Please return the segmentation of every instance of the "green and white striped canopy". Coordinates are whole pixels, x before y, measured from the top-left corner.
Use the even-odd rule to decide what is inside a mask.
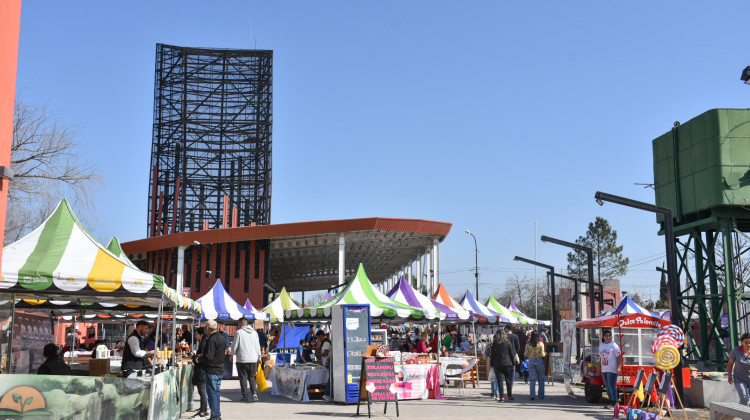
[[[291,298],[288,292],[283,287],[279,295],[276,299],[263,309],[262,312],[268,314],[270,317],[270,322],[275,323],[284,321],[284,311],[290,309],[301,309]]]
[[[520,323],[524,324],[527,322],[520,322],[519,317],[506,307],[500,304],[494,297],[495,296],[490,296],[490,297],[485,304],[488,308],[498,313],[503,316],[512,320],[512,323],[516,324]]]
[[[367,277],[362,264],[360,264],[357,274],[344,289],[331,300],[320,305],[307,308],[285,310],[285,321],[304,320],[325,320],[331,318],[331,307],[335,305],[352,304],[370,304],[370,314],[372,318],[386,318],[406,320],[420,320],[425,319],[425,311],[392,300],[373,286]]]
[[[163,277],[144,272],[124,262],[104,247],[89,234],[74,214],[67,201],[63,199],[45,222],[26,236],[4,248],[0,284],[0,293],[15,293],[21,297],[66,299],[72,298],[91,301],[140,305],[156,305],[160,299],[176,301],[177,296],[167,296]]]

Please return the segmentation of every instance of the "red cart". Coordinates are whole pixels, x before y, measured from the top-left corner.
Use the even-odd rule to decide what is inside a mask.
[[[579,321],[575,324],[578,328],[591,330],[584,340],[582,354],[582,374],[584,378],[585,399],[592,404],[598,402],[602,395],[604,385],[601,373],[599,355],[599,347],[602,330],[608,329],[612,331],[613,338],[622,350],[622,362],[617,384],[624,394],[633,392],[632,388],[638,370],[644,369],[646,375],[655,370],[656,360],[651,350],[651,346],[660,330],[664,326],[671,323],[667,320],[641,313],[635,313],[627,314],[621,314],[603,315],[595,318]]]

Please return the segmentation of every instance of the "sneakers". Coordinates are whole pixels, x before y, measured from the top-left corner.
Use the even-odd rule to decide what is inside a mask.
[[[499,401],[500,398],[498,394],[495,394],[493,397],[494,400]]]
[[[190,418],[193,419],[201,419],[206,417],[209,415],[206,413],[201,413],[199,412],[197,413]]]
[[[248,402],[248,398],[243,396],[239,401],[242,402]]]
[[[530,400],[534,401],[532,400],[535,400],[535,398],[536,397],[532,396],[531,395]]]
[[[509,396],[508,399],[508,401],[514,401],[514,397],[513,396]]]
[[[503,403],[505,402],[505,398],[503,397],[499,397],[498,402]]]
[[[259,400],[258,395],[256,394],[254,394],[252,398],[253,403],[254,402],[258,402]]]

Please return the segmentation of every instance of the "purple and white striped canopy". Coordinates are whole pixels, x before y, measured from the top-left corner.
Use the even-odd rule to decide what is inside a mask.
[[[245,308],[236,302],[223,287],[220,279],[217,279],[216,283],[208,293],[197,300],[201,305],[201,319],[219,319],[224,320],[228,319],[237,320],[244,317],[249,320],[260,319],[268,320],[268,315]]]
[[[425,310],[427,312],[434,312],[439,311],[440,320],[451,321],[459,321],[468,320],[470,316],[469,311],[456,311],[445,305],[431,300],[427,297],[416,291],[413,288],[405,278],[403,276],[397,283],[386,295],[396,301],[411,306]]]

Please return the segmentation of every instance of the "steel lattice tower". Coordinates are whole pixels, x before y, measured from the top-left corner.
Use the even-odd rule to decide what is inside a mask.
[[[272,104],[272,65],[273,51],[193,48],[157,44],[156,58],[154,122],[148,209],[148,237],[180,232],[227,227],[270,224],[271,198]]]

